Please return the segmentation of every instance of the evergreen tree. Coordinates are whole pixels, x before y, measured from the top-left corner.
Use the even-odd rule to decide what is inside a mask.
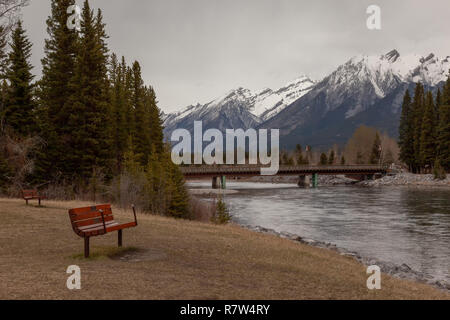
[[[67,11],[68,7],[75,4],[75,0],[51,0],[51,15],[47,20],[47,29],[49,37],[45,42],[45,56],[42,60],[43,74],[40,84],[39,122],[41,135],[46,142],[46,146],[38,155],[36,161],[35,174],[37,181],[45,181],[60,175],[70,176],[71,172],[67,166],[73,149],[71,145],[71,128],[67,126],[70,117],[74,111],[69,102],[74,93],[73,88],[67,85],[74,79],[76,60],[78,53],[77,31],[67,29],[67,21],[69,17]]]
[[[432,93],[428,91],[426,99],[425,108],[422,119],[422,124],[421,128],[422,130],[420,140],[420,146],[421,162],[423,166],[430,168],[433,166],[436,158],[436,119],[434,102]]]
[[[121,66],[118,62],[117,57],[114,53],[111,58],[110,78],[111,86],[111,113],[112,111],[111,120],[113,129],[111,135],[113,139],[112,146],[114,154],[115,166],[117,172],[121,172],[124,154],[127,151],[128,145],[129,134],[127,130],[126,115],[125,86],[125,75]]]
[[[90,177],[95,168],[107,168],[111,159],[109,137],[108,139],[109,112],[107,66],[107,50],[104,44],[106,38],[100,10],[95,19],[94,14],[86,0],[83,7],[79,46],[74,77],[69,81],[73,94],[69,100],[73,112],[69,117],[66,128],[70,130],[71,146],[72,146],[71,157],[68,161],[68,169],[83,181]]]
[[[148,162],[148,158],[151,152],[150,129],[150,123],[149,114],[146,109],[145,96],[145,90],[141,74],[141,68],[139,63],[135,61],[132,68],[133,84],[132,102],[134,113],[133,141],[135,145],[135,153],[141,164],[144,165]]]
[[[173,163],[170,158],[170,154],[167,152],[165,155],[165,161],[163,162],[166,166],[168,171],[169,179],[168,183],[169,183],[167,191],[170,196],[170,199],[167,212],[168,215],[177,218],[190,219],[189,202],[189,195],[187,190],[185,186],[185,182],[184,177],[179,168],[179,167],[174,164]]]
[[[378,132],[376,132],[376,134],[372,149],[370,159],[370,164],[379,164],[381,157],[381,151],[382,153],[381,146],[381,140]]]
[[[161,112],[157,106],[156,95],[152,87],[147,87],[149,88],[145,88],[145,98],[144,105],[145,109],[148,114],[149,125],[150,143],[155,153],[159,154],[164,151],[164,146],[163,139],[164,141],[163,130],[163,124],[161,118]]]
[[[7,46],[8,42],[7,37],[8,33],[5,27],[6,26],[0,25],[0,80],[5,78],[8,62]]]
[[[321,153],[320,159],[320,163],[318,164],[323,165],[327,165],[328,161],[327,155],[325,153]]]
[[[414,161],[413,172],[419,173],[422,166],[420,147],[420,140],[422,129],[421,125],[423,116],[424,106],[425,105],[424,100],[424,88],[422,84],[418,83],[415,90],[415,93],[412,105],[412,109],[413,117],[412,121],[413,131],[413,139],[414,157]]]
[[[8,58],[8,69],[6,74],[9,84],[9,92],[7,96],[6,103],[4,110],[4,117],[6,125],[12,128],[19,136],[28,136],[36,132],[35,119],[34,113],[33,84],[32,66],[29,60],[31,56],[31,51],[32,45],[25,34],[21,21],[18,21],[14,29],[12,34],[11,51]]]
[[[414,156],[414,136],[413,123],[414,121],[411,98],[408,89],[404,96],[402,107],[402,110],[399,128],[399,141],[400,153],[399,157],[401,161],[408,165],[408,166],[411,171],[415,163]]]
[[[328,158],[328,163],[329,165],[333,165],[335,161],[335,154],[334,150],[331,150]]]
[[[437,152],[440,165],[446,170],[450,170],[450,77],[449,77],[444,87],[444,91],[442,97],[442,104],[439,108],[439,117],[438,138],[437,140],[438,148]]]
[[[344,156],[342,156],[341,159],[340,164],[342,165],[346,165],[346,160]]]
[[[438,141],[438,155],[439,161],[442,167],[446,170],[450,170],[450,105],[441,105],[439,112],[440,116],[439,129],[439,133],[437,143]]]

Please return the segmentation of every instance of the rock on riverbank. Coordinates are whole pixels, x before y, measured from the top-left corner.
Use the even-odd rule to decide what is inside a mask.
[[[433,175],[429,174],[418,174],[404,173],[400,173],[395,175],[390,176],[386,176],[377,180],[365,181],[358,183],[358,185],[365,186],[409,186],[445,186],[450,187],[450,176],[443,180],[438,180],[434,179]]]

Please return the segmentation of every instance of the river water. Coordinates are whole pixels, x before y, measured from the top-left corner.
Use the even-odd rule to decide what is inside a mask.
[[[225,199],[235,222],[243,225],[264,227],[279,232],[287,232],[318,241],[333,243],[341,248],[357,252],[362,256],[400,265],[405,263],[413,269],[439,281],[450,283],[450,189],[391,187],[382,187],[372,188],[352,186],[340,186],[320,187],[316,189],[302,189],[292,185],[284,184],[229,182],[226,188],[240,191],[238,193],[225,195]],[[192,188],[210,188],[210,182],[189,183]]]

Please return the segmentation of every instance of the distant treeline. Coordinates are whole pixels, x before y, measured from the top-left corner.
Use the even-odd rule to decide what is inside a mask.
[[[294,151],[282,151],[280,159],[282,165],[359,165],[363,164],[386,165],[390,165],[398,161],[398,146],[395,140],[390,137],[385,133],[381,134],[380,132],[373,128],[362,125],[357,129],[344,147],[335,145],[326,152],[322,152],[318,150],[314,150],[311,146],[307,146],[303,149],[302,145],[297,145]]]
[[[91,193],[108,196],[121,203],[128,197],[133,196],[143,208],[158,213],[188,218],[188,196],[184,186],[184,180],[178,168],[171,162],[168,147],[164,145],[162,123],[154,89],[144,84],[140,64],[136,61],[129,66],[123,56],[120,60],[115,54],[110,54],[107,44],[107,37],[101,9],[94,13],[86,0],[82,10],[81,30],[68,30],[68,7],[75,4],[75,0],[51,0],[51,14],[47,21],[48,36],[45,42],[45,55],[42,61],[42,78],[34,82],[30,60],[32,46],[20,21],[14,25],[11,36],[1,32],[0,45],[1,72],[0,105],[1,128],[0,145],[0,187],[12,193],[26,186],[61,185],[71,194]]]
[[[422,84],[417,84],[413,97],[411,97],[410,92],[406,91],[403,101],[399,133],[400,158],[409,168],[411,172],[418,173],[429,172],[434,169],[436,175],[443,175],[438,172],[445,170],[450,170],[450,76],[442,90],[438,90],[435,98],[431,91],[426,91]]]

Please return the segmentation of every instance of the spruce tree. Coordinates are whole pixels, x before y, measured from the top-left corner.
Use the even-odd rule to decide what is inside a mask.
[[[328,163],[329,165],[333,165],[335,161],[335,154],[334,150],[331,150],[328,158]]]
[[[437,132],[436,123],[435,107],[434,104],[432,92],[428,92],[426,99],[425,108],[422,119],[421,127],[420,148],[421,162],[423,166],[430,168],[433,166],[436,158],[436,130]]]
[[[379,164],[381,157],[381,151],[382,153],[381,146],[381,140],[378,132],[376,132],[376,134],[374,142],[372,148],[370,159],[370,164]]]
[[[109,133],[109,105],[108,96],[109,90],[107,74],[107,50],[104,45],[106,36],[100,12],[95,18],[88,1],[86,0],[82,10],[82,18],[78,52],[75,73],[70,82],[73,94],[69,100],[73,112],[69,118],[66,127],[70,132],[72,150],[71,157],[68,162],[68,169],[84,182],[89,178],[95,168],[108,169],[109,161],[112,157],[110,152]]]
[[[32,74],[32,66],[30,62],[32,44],[25,34],[21,21],[19,20],[12,33],[11,50],[8,59],[8,68],[6,76],[9,83],[9,90],[4,111],[4,117],[6,125],[12,128],[17,135],[24,136],[33,135],[36,131],[34,110],[35,106],[33,95],[33,89],[34,85],[32,81],[34,77]]]
[[[418,83],[416,87],[413,101],[412,106],[413,120],[412,118],[413,134],[414,161],[413,171],[416,173],[420,173],[422,165],[420,147],[420,140],[422,129],[421,125],[423,116],[425,95],[424,94],[424,88],[422,84]]]
[[[39,115],[40,134],[46,142],[46,146],[37,156],[35,170],[35,177],[37,181],[45,181],[57,177],[71,176],[71,172],[67,166],[73,149],[71,145],[71,128],[66,125],[74,111],[69,104],[69,98],[73,96],[73,88],[68,86],[75,74],[76,59],[78,52],[77,31],[67,29],[67,21],[69,17],[67,11],[68,7],[75,4],[75,0],[51,0],[51,15],[47,20],[47,30],[49,38],[45,42],[45,56],[42,60],[42,76],[39,93],[40,99],[38,117]]]
[[[162,153],[164,151],[164,147],[163,138],[164,140],[163,131],[163,124],[161,118],[161,113],[157,105],[155,90],[151,87],[147,87],[145,90],[145,99],[144,103],[145,109],[148,114],[150,137],[149,136],[150,144],[154,147],[154,151],[158,154]]]
[[[123,155],[127,151],[129,135],[127,130],[126,115],[125,87],[123,70],[119,63],[115,54],[113,54],[111,58],[110,78],[111,86],[111,99],[110,97],[112,113],[111,119],[113,130],[111,135],[113,138],[112,148],[114,153],[115,167],[117,172],[122,172]]]
[[[450,170],[450,75],[445,85],[444,86],[444,90],[442,96],[442,103],[439,108],[439,124],[438,128],[437,151],[437,157],[441,166],[448,171]]]
[[[415,162],[414,159],[414,131],[413,129],[414,117],[411,98],[408,89],[404,96],[402,106],[402,110],[399,128],[399,141],[400,153],[399,158],[412,170]]]
[[[438,141],[438,158],[441,166],[446,170],[450,170],[450,105],[441,105],[439,111],[440,116],[439,129],[439,133],[437,143]]]
[[[321,153],[320,160],[319,164],[322,165],[327,165],[328,161],[327,155],[325,153]]]
[[[0,24],[0,80],[4,79],[6,75],[6,73],[8,62],[8,58],[7,49],[8,39],[7,37],[8,33],[4,26]]]
[[[132,68],[133,74],[133,88],[132,101],[134,113],[133,141],[135,145],[135,153],[141,164],[146,165],[151,151],[150,132],[150,124],[149,113],[146,109],[145,96],[145,89],[143,83],[140,64],[136,61],[135,61]]]

